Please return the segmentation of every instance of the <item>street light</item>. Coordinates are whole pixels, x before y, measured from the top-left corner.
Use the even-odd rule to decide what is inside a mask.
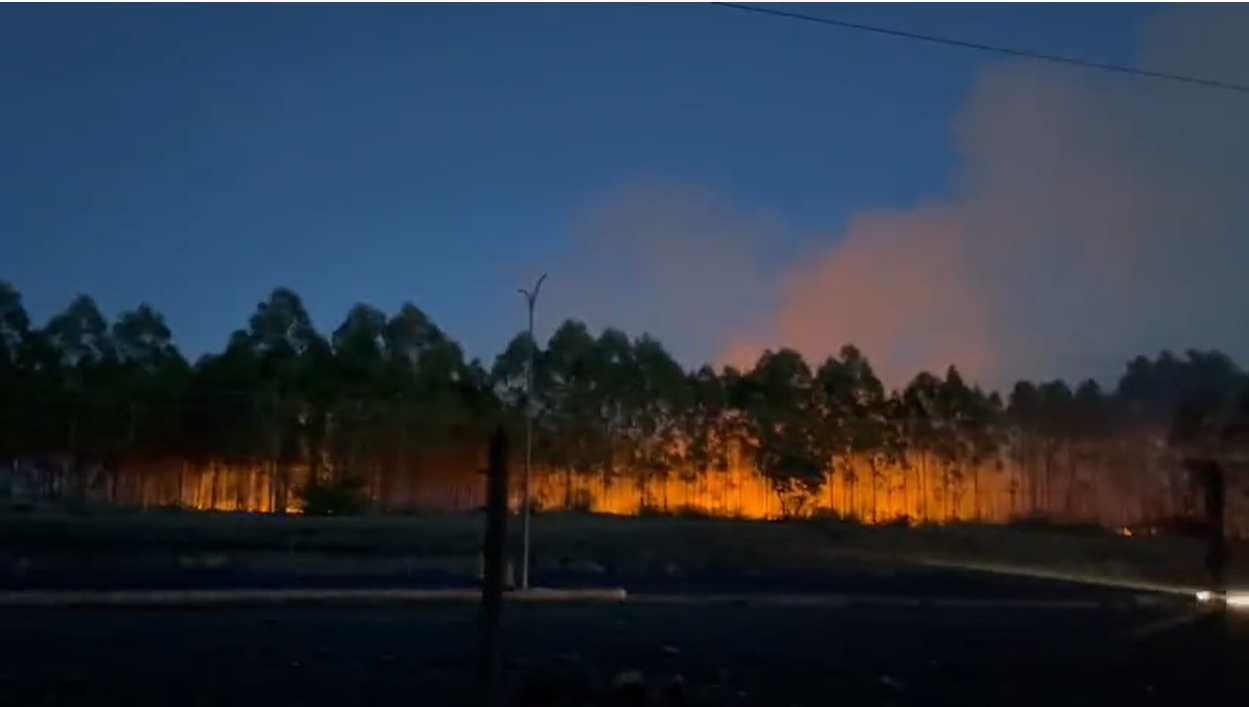
[[[531,517],[530,486],[533,446],[533,423],[535,415],[534,395],[533,397],[536,342],[534,335],[534,315],[535,305],[542,285],[547,275],[542,273],[531,290],[522,288],[517,291],[525,297],[527,307],[529,348],[526,375],[525,405],[526,425],[526,442],[525,461],[522,482],[522,514],[521,518],[522,536],[522,550],[520,574],[520,589],[529,590],[530,550],[530,527]]]

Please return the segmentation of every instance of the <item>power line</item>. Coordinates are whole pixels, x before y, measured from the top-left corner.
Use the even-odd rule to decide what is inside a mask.
[[[1249,85],[1195,76],[1143,69],[1122,65],[1098,62],[1066,56],[1043,53],[931,35],[804,14],[770,8],[730,2],[713,2],[712,5],[747,12],[826,25],[835,27],[941,45],[987,52],[1016,57],[1159,80],[1163,80],[1240,93],[1249,93]]]

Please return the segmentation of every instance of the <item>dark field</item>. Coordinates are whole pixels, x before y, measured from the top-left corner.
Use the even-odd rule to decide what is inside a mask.
[[[888,600],[960,600],[1015,602],[1065,602],[1122,604],[1153,593],[1133,592],[1110,587],[924,566],[897,561],[867,560],[842,560],[813,567],[762,572],[730,567],[693,569],[678,574],[602,571],[589,573],[572,568],[551,567],[534,575],[534,586],[556,589],[624,588],[633,597],[684,595],[700,597],[723,596],[810,596],[873,597]],[[429,569],[405,571],[300,575],[262,566],[204,568],[128,567],[94,568],[88,562],[18,577],[10,576],[0,581],[0,591],[71,591],[293,589],[467,589],[480,586],[471,574]],[[1157,595],[1170,603],[1191,603],[1189,595],[1174,594]]]
[[[1217,695],[1219,704],[1248,697],[1249,645],[1245,627],[1199,615],[1188,597],[923,566],[917,560],[952,558],[1124,580],[1200,583],[1200,545],[1187,541],[1062,534],[980,526],[911,529],[863,527],[844,523],[771,523],[689,518],[633,518],[545,514],[534,521],[535,585],[551,587],[623,586],[632,596],[625,604],[508,605],[505,615],[511,705],[602,705],[604,686],[626,670],[643,672],[649,689],[683,692],[685,705],[1022,705],[1193,704],[1198,696]],[[481,705],[474,691],[475,607],[464,602],[398,606],[282,606],[199,609],[0,609],[0,705],[172,704],[209,705]],[[475,584],[480,515],[319,519],[184,513],[72,515],[35,513],[0,516],[0,590],[465,587]],[[544,684],[546,699],[522,701]],[[822,601],[832,594],[851,604]]]
[[[730,583],[769,592],[804,587],[823,592],[859,582],[850,576],[864,567],[941,560],[1040,570],[1122,582],[1147,582],[1186,586],[1203,584],[1202,542],[1183,538],[1127,538],[1105,533],[968,524],[922,528],[872,527],[839,521],[769,522],[706,518],[604,516],[570,513],[540,514],[534,519],[534,581],[553,586],[618,585],[637,589],[682,586],[692,589]],[[0,513],[0,589],[219,586],[463,586],[475,581],[482,528],[481,514],[321,518],[186,512],[106,512],[79,514],[30,511]],[[1243,580],[1244,547],[1234,547],[1231,581]]]
[[[560,684],[605,683],[622,670],[642,671],[652,686],[679,674],[688,692],[727,705],[1146,705],[1242,704],[1249,693],[1249,645],[1244,628],[1177,612],[1044,608],[824,608],[816,606],[627,605],[508,606],[506,615],[509,673],[514,685],[558,669]],[[0,705],[168,704],[175,705],[460,705],[471,697],[475,613],[470,605],[429,605],[420,607],[357,609],[284,608],[219,610],[207,612],[169,610],[0,613]]]

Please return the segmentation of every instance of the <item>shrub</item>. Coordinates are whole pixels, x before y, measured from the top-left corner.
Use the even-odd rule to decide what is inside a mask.
[[[329,480],[321,480],[314,475],[307,484],[298,489],[297,494],[302,512],[307,515],[332,516],[359,515],[368,509],[368,499],[364,489],[366,485],[363,478],[349,473],[337,473]]]
[[[594,497],[592,493],[587,490],[581,489],[575,489],[570,494],[567,500],[567,510],[582,513],[591,513],[594,509]]]

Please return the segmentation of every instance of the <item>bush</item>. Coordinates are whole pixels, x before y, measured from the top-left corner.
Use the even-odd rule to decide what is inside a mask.
[[[881,525],[888,527],[910,528],[916,525],[916,520],[909,515],[904,513],[900,513],[890,518],[883,520]]]
[[[592,513],[594,509],[594,497],[592,493],[587,490],[581,489],[577,489],[572,491],[566,501],[566,510],[581,513]]]
[[[849,513],[845,513],[832,509],[820,507],[813,510],[810,516],[810,520],[819,521],[833,525],[863,525],[863,521],[859,516]]]
[[[681,504],[674,509],[673,514],[677,518],[698,519],[715,519],[717,516],[706,509],[693,504]]]
[[[322,481],[314,477],[297,491],[301,510],[305,515],[328,516],[360,515],[368,509],[368,500],[365,490],[365,480],[361,477],[346,473],[334,475],[330,481]]]

